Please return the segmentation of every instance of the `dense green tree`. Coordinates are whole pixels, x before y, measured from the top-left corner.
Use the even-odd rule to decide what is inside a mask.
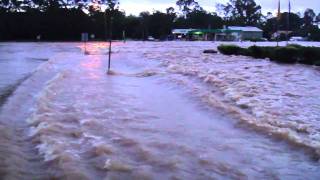
[[[21,10],[21,7],[24,6],[25,2],[24,1],[14,0],[1,0],[0,3],[0,7],[5,11],[9,11],[14,12],[12,11],[17,11]]]
[[[310,34],[309,39],[315,41],[320,41],[320,29],[315,27],[314,28],[310,30]]]
[[[167,35],[169,35],[173,27],[174,19],[176,18],[176,14],[175,14],[173,9],[169,8],[171,9],[167,9],[167,13],[163,13],[159,11],[156,11],[151,14],[148,12],[144,12],[140,13],[140,17],[142,38],[145,39],[149,36],[153,36],[154,38],[161,39],[166,39]]]
[[[0,0],[0,40],[35,40],[36,35],[41,35],[43,40],[80,40],[80,36],[82,32],[87,32],[91,34],[95,34],[96,39],[101,40],[106,40],[108,36],[108,31],[110,23],[110,18],[113,17],[113,29],[112,33],[114,39],[121,39],[124,30],[128,38],[139,39],[147,39],[148,36],[152,36],[158,39],[165,39],[173,28],[197,28],[201,29],[212,28],[222,28],[223,25],[252,25],[262,27],[266,37],[270,37],[276,30],[277,25],[279,30],[287,30],[287,19],[288,13],[282,13],[281,17],[279,21],[270,13],[266,16],[261,16],[261,8],[255,4],[254,0],[231,0],[227,5],[220,5],[222,12],[226,15],[223,19],[215,13],[205,12],[195,0],[180,0],[179,3],[180,10],[184,13],[183,16],[178,16],[174,8],[170,7],[164,12],[143,12],[138,16],[126,16],[125,13],[119,10],[119,0],[103,0],[92,2],[92,0]],[[320,13],[317,17],[313,10],[307,9],[303,15],[291,13],[289,30],[293,31],[293,35],[307,36],[312,40],[319,40],[320,29],[315,24],[320,22]]]
[[[127,37],[134,39],[142,39],[143,37],[142,28],[141,19],[139,17],[130,15],[131,16],[127,16],[124,20],[124,29]]]
[[[320,24],[320,13],[319,13],[316,18],[316,23]]]
[[[290,16],[288,12],[283,12],[285,13],[281,13],[280,19],[278,20],[279,28],[277,29],[282,30],[296,31],[300,29],[301,29],[302,25],[303,25],[303,21],[298,15],[294,13],[290,13]],[[288,15],[289,17],[289,28],[288,25]]]
[[[304,21],[303,27],[300,31],[300,33],[304,36],[308,37],[311,41],[312,40],[318,39],[318,37],[317,33],[319,33],[319,28],[316,24],[316,14],[313,10],[308,8],[308,9],[305,10],[303,18],[303,23]]]
[[[149,27],[150,17],[150,13],[148,12],[141,12],[139,16],[140,17],[140,21],[141,27],[140,25],[141,33],[141,37],[144,41],[145,40],[148,38],[149,34]]]
[[[271,35],[278,30],[283,31],[290,31],[295,32],[291,35],[302,35],[301,32],[301,28],[303,24],[303,22],[302,18],[300,18],[298,14],[292,13],[290,13],[289,20],[290,20],[289,27],[288,26],[288,17],[289,13],[287,12],[283,12],[285,13],[281,13],[280,18],[279,20],[277,17],[269,17],[266,21],[262,26],[262,28],[264,31],[264,33],[265,37],[270,38],[271,38]]]
[[[171,33],[171,32],[173,25],[173,20],[175,19],[175,15],[163,13],[158,11],[157,11],[150,15],[149,20],[148,29],[150,34],[148,34],[154,37],[154,38],[161,39],[166,39],[166,36]],[[159,23],[160,22],[162,23]]]
[[[178,0],[176,3],[177,6],[179,6],[179,8],[185,16],[189,13],[194,10],[198,10],[202,9],[198,3],[197,1],[193,0]]]
[[[254,0],[230,0],[229,3],[225,4],[218,4],[218,9],[224,14],[225,18],[225,19],[229,25],[251,25],[256,26],[260,24],[261,22],[262,15],[261,10],[261,6],[257,5]]]
[[[312,26],[315,20],[316,16],[315,12],[311,9],[309,9],[309,8],[305,10],[303,20],[304,18],[304,25],[305,27],[309,27]]]
[[[177,25],[176,28],[188,28],[211,29],[215,29],[222,28],[223,24],[223,21],[221,17],[214,13],[209,13],[203,10],[194,10],[188,14],[186,18],[182,18],[178,19],[176,25]]]

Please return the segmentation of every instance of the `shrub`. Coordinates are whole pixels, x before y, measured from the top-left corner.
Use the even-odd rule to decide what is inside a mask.
[[[314,64],[314,65],[319,66],[320,66],[320,59],[319,61],[315,61]]]
[[[250,53],[248,49],[246,48],[241,48],[241,49],[238,53],[240,54],[238,55],[249,56],[250,56]]]
[[[255,58],[265,58],[265,54],[266,54],[264,51],[263,47],[253,46],[252,46],[248,48],[248,54],[251,56]]]
[[[267,57],[274,61],[276,61],[282,63],[296,63],[296,62],[304,64],[320,66],[320,47],[306,47],[296,44],[291,44],[285,47],[267,47],[269,46],[264,47],[252,46],[248,48],[242,48],[238,46],[232,45],[222,45],[218,47],[218,49],[222,54],[231,55],[231,54],[236,55],[242,55],[251,56],[255,58],[267,58]]]
[[[203,53],[208,54],[216,54],[218,52],[216,50],[210,49],[208,50],[204,50]]]
[[[247,55],[246,50],[246,49],[240,47],[235,45],[222,45],[218,46],[219,53],[220,51],[222,54],[229,55]]]
[[[271,58],[271,57],[274,52],[276,47],[262,47],[263,49],[263,55],[265,59],[266,57]]]
[[[304,47],[298,44],[290,44],[286,46],[291,47],[300,48]]]
[[[277,47],[275,48],[273,53],[270,58],[272,59],[270,60],[274,60],[281,63],[296,63],[298,61],[299,49],[295,47],[289,46],[285,47]]]
[[[305,64],[313,65],[314,64],[318,61],[320,61],[320,48],[316,47],[301,47],[301,54],[300,58],[301,57],[299,62]]]

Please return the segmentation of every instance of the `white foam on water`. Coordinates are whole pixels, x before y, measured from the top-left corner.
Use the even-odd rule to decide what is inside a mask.
[[[246,179],[267,179],[281,177],[289,179],[310,177],[319,178],[319,164],[311,159],[309,152],[272,139],[273,135],[317,150],[319,134],[317,120],[319,111],[314,111],[318,106],[318,99],[314,95],[317,84],[316,70],[311,67],[279,65],[265,60],[255,60],[244,57],[213,55],[202,55],[202,49],[217,47],[214,43],[184,42],[145,43],[139,42],[131,42],[126,44],[115,44],[112,65],[115,75],[110,76],[106,75],[107,61],[105,55],[106,43],[93,43],[88,45],[89,56],[73,53],[61,52],[42,66],[37,71],[12,98],[6,108],[6,116],[28,122],[29,144],[34,146],[48,168],[46,172],[51,177],[59,179],[205,179],[213,178]],[[26,108],[22,108],[17,111],[13,108],[27,98],[34,101]],[[62,45],[63,49],[73,49],[76,45]],[[18,116],[22,112],[29,112],[24,116]],[[255,131],[243,127],[251,126]],[[279,74],[273,78],[268,78],[274,74]],[[292,81],[296,86],[285,82]],[[27,92],[32,94],[22,95]]]
[[[228,102],[223,106],[228,110],[237,108],[246,112],[246,118],[240,118],[240,120],[249,124],[265,130],[271,134],[276,134],[293,143],[312,148],[318,153],[320,149],[319,128],[320,113],[319,115],[320,100],[318,94],[320,90],[319,85],[320,79],[318,70],[312,66],[298,65],[281,65],[265,60],[260,59],[256,60],[252,58],[240,56],[209,55],[201,53],[204,49],[215,48],[222,43],[200,42],[191,43],[181,42],[171,43],[165,43],[141,44],[145,58],[155,60],[161,62],[167,69],[169,73],[180,74],[192,78],[196,78],[204,82],[203,86],[210,88],[194,87],[199,96],[207,95],[206,100],[210,102],[210,97],[218,96],[222,95],[221,101]],[[212,88],[217,89],[222,94],[217,94],[205,91],[201,92],[204,89],[210,89]],[[233,43],[242,46],[247,47],[253,44],[249,42]],[[302,43],[303,45],[316,46],[320,46],[320,43]],[[276,45],[273,43],[254,43],[262,46],[271,45]],[[217,105],[219,100],[214,100],[213,105]],[[194,85],[190,80],[190,86]]]

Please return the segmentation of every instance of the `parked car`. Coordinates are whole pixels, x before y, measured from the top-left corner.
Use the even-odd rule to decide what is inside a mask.
[[[151,36],[149,36],[148,39],[148,41],[156,41],[154,40],[156,39]]]
[[[305,41],[306,39],[302,37],[296,36],[294,36],[290,38],[290,41]]]

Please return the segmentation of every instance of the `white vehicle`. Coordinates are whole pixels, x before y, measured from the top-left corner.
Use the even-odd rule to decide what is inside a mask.
[[[305,38],[297,36],[294,36],[290,38],[290,41],[304,41],[305,39]]]
[[[156,39],[151,36],[149,36],[148,39],[148,41],[156,41],[154,40]]]

